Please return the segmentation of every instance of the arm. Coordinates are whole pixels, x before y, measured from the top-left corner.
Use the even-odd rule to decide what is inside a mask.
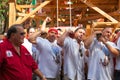
[[[87,49],[89,48],[91,44],[94,39],[95,34],[90,35],[84,42],[86,50]]]
[[[47,80],[43,74],[41,73],[39,69],[35,69],[37,70],[34,70],[34,73],[39,76],[40,79],[43,80]]]
[[[100,39],[103,43],[108,49],[110,52],[116,56],[119,56],[120,52],[120,51],[109,44],[107,42],[104,37],[101,37]]]
[[[41,35],[41,31],[39,31],[34,33],[28,38],[30,39],[28,39],[31,43],[36,44],[36,38]]]
[[[34,44],[36,44],[36,38],[41,35],[41,32],[44,31],[45,31],[47,21],[48,22],[52,20],[48,17],[47,16],[43,23],[41,29],[37,32],[34,33],[34,34],[29,37],[29,41]]]
[[[45,31],[46,25],[46,23],[51,21],[52,20],[48,17],[47,16],[43,23],[41,29],[41,31]]]
[[[64,47],[64,41],[67,36],[70,36],[68,35],[74,32],[70,30],[66,31],[65,31],[62,36],[61,35],[59,39],[58,37],[57,44],[62,47],[63,45]]]

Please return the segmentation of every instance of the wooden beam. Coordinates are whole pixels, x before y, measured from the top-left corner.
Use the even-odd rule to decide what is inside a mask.
[[[71,5],[72,8],[87,8],[88,6],[83,4],[79,5],[80,4],[78,4]],[[17,5],[21,8],[34,8],[38,6],[39,5],[32,6],[34,5]],[[54,5],[48,4],[48,5],[43,8],[57,8],[56,5]],[[69,5],[67,5],[59,4],[59,8],[64,8],[69,7]],[[114,8],[114,5],[109,4],[108,6],[107,4],[107,9]],[[104,9],[105,8],[106,10],[106,5],[98,5],[99,8]]]
[[[15,4],[17,3],[13,2],[10,2],[9,5],[9,28],[16,20],[16,11]]]
[[[24,16],[24,18],[18,22],[13,23],[15,24],[17,23],[20,24],[24,22],[24,21],[28,19],[28,18],[34,14],[43,7],[52,1],[53,0],[48,0],[46,1],[45,1],[42,3],[36,8],[28,14],[29,15]]]
[[[16,9],[21,12],[22,10],[20,6],[16,4]]]
[[[46,15],[39,15],[35,14],[37,15],[31,15],[30,18],[36,18],[45,19]],[[29,14],[21,13],[17,13],[18,14],[16,15],[20,17],[18,18],[26,16]],[[17,21],[20,21],[20,19],[17,19]],[[22,18],[21,19],[22,21]],[[16,21],[16,23],[17,23],[17,22]]]
[[[102,31],[104,29],[102,28],[94,28],[94,31]]]
[[[91,29],[92,31],[91,26],[92,25],[86,25],[86,36],[90,36],[91,34]]]
[[[18,5],[19,8],[36,8],[38,6],[28,5]]]
[[[17,24],[20,20],[22,20],[23,17],[18,17],[16,21]]]
[[[118,2],[118,7],[120,11],[120,0]]]
[[[93,25],[91,25],[95,28],[100,28],[109,27],[113,27],[114,29],[115,25],[119,24],[116,22],[93,22]]]
[[[29,14],[21,13],[17,13],[17,16],[22,17],[24,17],[28,15]],[[34,15],[29,16],[32,18],[33,18],[36,16]],[[22,19],[21,18],[21,20],[22,20]]]
[[[94,20],[100,18],[106,18],[100,14],[95,14],[97,15],[93,16],[84,17],[78,21],[81,23],[82,22],[85,22],[89,20]],[[113,16],[119,16],[120,15],[118,11],[116,11],[114,12],[108,13],[108,15]]]
[[[88,6],[102,15],[108,19],[113,22],[117,22],[117,23],[119,22],[105,12],[96,6],[92,4],[93,3],[86,1],[88,0],[79,0],[84,3]]]

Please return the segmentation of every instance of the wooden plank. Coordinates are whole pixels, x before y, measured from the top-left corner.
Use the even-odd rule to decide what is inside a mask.
[[[119,5],[118,3],[119,10],[120,12],[120,0],[118,1]]]
[[[35,14],[37,15],[31,15],[30,18],[36,18],[45,19],[46,15],[39,15]],[[27,16],[29,14],[21,13],[17,13],[17,16],[22,17]],[[16,20],[19,21],[20,21],[20,19]],[[22,21],[22,18],[21,19]],[[17,22],[16,21],[16,23],[17,23]]]
[[[105,12],[96,6],[92,4],[93,3],[86,1],[88,0],[79,0],[84,3],[88,6],[102,15],[108,19],[113,22],[117,22],[117,23],[119,22]]]
[[[10,2],[9,5],[9,28],[12,24],[13,26],[13,24],[16,20],[16,13],[15,2]]]
[[[89,16],[84,18],[83,16],[82,20],[81,18],[79,22],[85,22],[89,20],[92,20],[100,18],[104,18],[105,17],[100,14],[97,15],[97,14],[94,16],[90,16],[89,18]],[[112,16],[116,16],[120,15],[117,10],[116,12],[115,10],[115,12],[108,13],[108,15]]]
[[[13,23],[15,24],[18,23],[18,24],[22,23],[26,20],[32,15],[34,14],[43,7],[52,1],[53,0],[48,0],[46,1],[45,1],[40,5],[28,14],[29,15],[24,16],[24,18],[18,22]]]
[[[16,4],[16,9],[21,12],[22,10],[20,6]]]
[[[91,29],[92,31],[91,26],[92,25],[86,25],[86,36],[90,36],[91,34]]]
[[[84,4],[78,5],[80,4],[75,4],[70,7],[75,8],[77,7],[78,8],[85,8],[89,7]],[[33,8],[37,7],[37,5],[33,6],[34,5],[17,5],[21,8]],[[56,5],[54,5],[48,4],[48,5],[43,8],[57,8]],[[69,7],[69,5],[59,4],[59,8],[64,8]],[[102,9],[106,9],[106,5],[98,5],[98,7]],[[107,9],[114,8],[114,6],[110,4],[108,4],[107,7]]]
[[[36,8],[38,6],[28,5],[18,5],[19,8]]]
[[[95,28],[100,28],[109,27],[113,27],[114,29],[115,25],[119,24],[115,22],[93,22],[93,25],[91,25]]]
[[[20,22],[18,21],[22,20],[23,17],[18,17],[16,21],[16,22]]]
[[[29,14],[21,13],[17,13],[17,16],[22,17],[27,16]],[[33,18],[36,16],[34,15],[29,16],[32,18]],[[21,20],[22,20],[22,19],[21,18]]]

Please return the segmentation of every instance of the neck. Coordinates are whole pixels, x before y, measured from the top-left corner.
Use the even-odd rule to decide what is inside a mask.
[[[81,42],[81,40],[77,40],[78,44],[82,43]]]

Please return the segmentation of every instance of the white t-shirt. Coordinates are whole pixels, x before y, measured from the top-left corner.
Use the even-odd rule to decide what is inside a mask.
[[[24,38],[24,43],[22,45],[29,51],[31,55],[33,54],[32,49],[32,43],[27,40],[29,39]]]
[[[120,55],[116,57],[116,64],[115,68],[116,70],[120,70]],[[117,45],[120,51],[120,36],[117,42]]]
[[[46,39],[44,39],[40,37],[39,36],[36,40],[37,42],[36,47],[40,54],[39,53],[39,57],[38,60],[39,58],[38,62],[39,60],[38,66],[41,71],[45,76],[47,78],[56,78],[57,74],[58,75],[60,66],[59,63],[60,65],[59,61],[57,61],[59,58],[61,49],[56,43],[52,43],[50,42]]]
[[[64,54],[64,74],[67,75],[68,78],[72,80],[74,80],[74,79],[77,74],[77,80],[84,80],[85,76],[84,78],[84,69],[85,57],[85,53],[84,55],[85,51],[84,44],[82,41],[80,44],[81,45],[80,48],[76,40],[69,37],[66,37],[65,41],[64,42],[64,48],[63,46]],[[83,50],[81,51],[82,53],[82,57],[81,54],[79,51],[79,49]]]

